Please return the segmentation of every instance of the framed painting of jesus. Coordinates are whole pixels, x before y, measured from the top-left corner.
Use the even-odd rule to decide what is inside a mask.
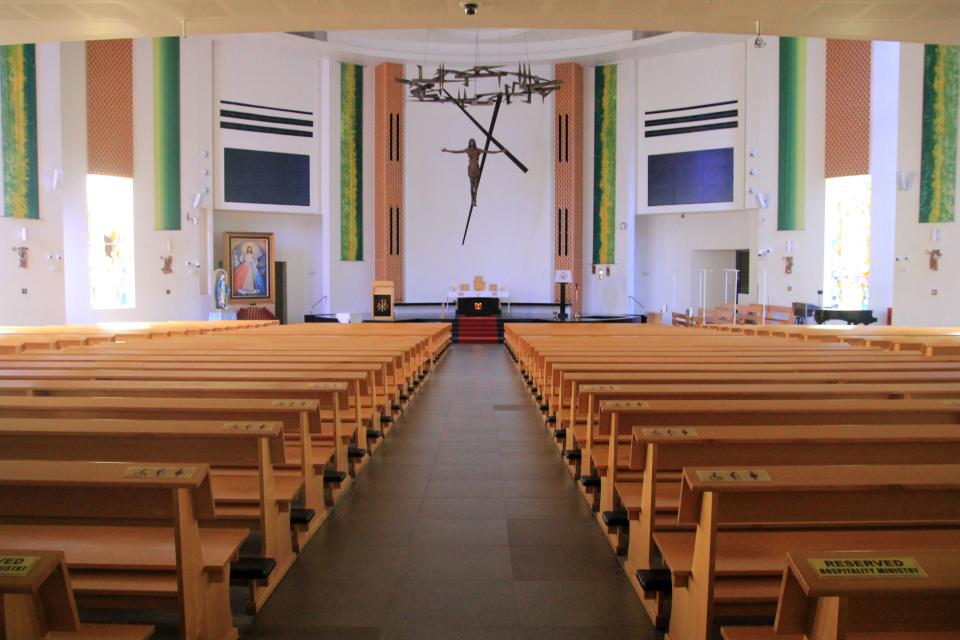
[[[228,264],[230,290],[229,299],[234,302],[273,302],[275,298],[274,233],[238,232],[224,232],[224,262]]]

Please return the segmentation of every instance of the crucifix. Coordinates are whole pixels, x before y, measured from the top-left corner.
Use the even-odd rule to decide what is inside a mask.
[[[476,197],[486,161],[489,154],[494,153],[503,153],[509,158],[525,173],[529,170],[498,141],[494,138],[493,134],[502,101],[502,96],[498,96],[495,103],[489,129],[485,129],[459,102],[453,101],[458,107],[485,136],[484,147],[482,151],[477,148],[475,140],[471,138],[467,148],[457,151],[443,149],[444,152],[455,153],[466,153],[469,159],[468,172],[471,189],[471,203],[461,245],[464,245],[474,209],[477,205]],[[497,150],[490,150],[491,143],[497,146]],[[449,92],[444,91],[451,98]]]

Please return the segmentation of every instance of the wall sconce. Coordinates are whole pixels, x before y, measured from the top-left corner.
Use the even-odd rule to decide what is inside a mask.
[[[48,262],[48,267],[50,271],[57,271],[58,266],[62,265],[63,261],[63,256],[55,254],[47,254],[46,258]]]
[[[929,257],[929,269],[932,271],[939,271],[939,261],[942,256],[942,253],[940,249],[933,249],[926,252]]]
[[[792,274],[794,265],[794,258],[791,256],[785,256],[784,259],[785,265],[784,270],[785,274]]]
[[[603,265],[594,264],[592,267],[592,273],[598,277],[602,281],[605,277],[609,277],[611,274],[611,269],[610,265]]]
[[[909,191],[912,186],[914,179],[914,172],[910,171],[897,171],[896,176],[897,189],[900,191]]]
[[[165,274],[172,274],[173,270],[172,266],[173,264],[173,255],[164,255],[160,257],[162,263],[161,272]]]
[[[754,197],[756,201],[758,208],[763,209],[768,208],[769,204],[768,196],[757,189],[758,188],[754,186],[750,187],[749,191]]]

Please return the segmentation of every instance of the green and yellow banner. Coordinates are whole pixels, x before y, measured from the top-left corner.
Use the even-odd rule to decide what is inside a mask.
[[[156,230],[181,230],[180,173],[180,42],[178,37],[162,37],[153,39],[153,118],[154,130],[155,226]]]
[[[39,219],[39,197],[37,128],[36,63],[35,46],[31,44],[0,46],[0,127],[2,131],[3,205],[3,216],[24,219]]]
[[[594,147],[594,169],[593,264],[602,264],[607,265],[615,263],[616,189],[617,65],[597,66],[595,72]]]
[[[341,261],[363,261],[362,157],[363,66],[341,62],[340,89],[340,141],[341,163],[340,181],[341,203]]]
[[[805,220],[805,144],[807,42],[805,38],[781,37],[779,41],[780,54],[779,101],[779,164],[778,199],[778,231],[804,230]]]
[[[960,47],[948,45],[925,45],[924,61],[919,222],[924,223],[954,222],[955,218],[956,200],[956,176],[958,125],[958,85],[960,81]]]

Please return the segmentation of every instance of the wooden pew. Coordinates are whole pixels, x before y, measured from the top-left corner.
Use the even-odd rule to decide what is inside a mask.
[[[583,385],[579,387],[580,393],[585,396],[586,414],[585,424],[574,423],[567,431],[567,448],[581,451],[581,471],[600,466],[605,467],[610,461],[602,455],[596,461],[593,456],[593,445],[595,441],[605,444],[609,442],[609,431],[602,437],[598,437],[599,426],[594,419],[600,412],[601,401],[684,400],[742,400],[785,399],[814,401],[832,399],[947,399],[960,398],[960,376],[956,382],[937,384],[886,383],[865,384],[854,382],[796,384],[792,382],[773,384],[759,382],[751,384],[715,384]]]
[[[0,550],[0,638],[12,640],[145,640],[153,635],[154,627],[147,625],[97,624],[80,624],[68,570],[62,552],[56,551],[19,550]]]
[[[654,534],[665,565],[671,569],[673,585],[669,635],[672,640],[708,640],[716,620],[730,616],[773,614],[787,552],[817,552],[848,548],[899,548],[912,550],[960,549],[960,465],[852,466],[772,467],[757,469],[685,468],[677,522],[695,526],[695,532],[667,532]],[[734,472],[740,480],[729,479]]]
[[[594,458],[607,458],[606,470],[601,477],[600,506],[601,511],[612,511],[614,507],[614,488],[622,471],[628,474],[630,440],[635,427],[685,427],[734,425],[745,426],[852,424],[960,424],[960,400],[857,400],[821,400],[814,403],[802,400],[779,399],[775,400],[642,401],[602,401],[598,428],[600,433],[615,434],[619,437],[609,437],[604,453],[602,445],[596,445]]]
[[[703,426],[684,428],[637,428],[633,431],[629,468],[636,480],[623,479],[615,485],[616,494],[628,517],[629,538],[624,569],[651,617],[659,625],[666,619],[664,594],[654,588],[644,591],[647,580],[655,577],[658,557],[654,543],[654,531],[659,530],[683,530],[676,520],[680,487],[679,480],[682,469],[689,466],[714,466],[750,467],[825,464],[842,464],[854,460],[862,464],[894,464],[905,461],[915,464],[948,464],[960,459],[960,427],[950,424],[860,425],[837,424],[833,425],[749,426]]]
[[[238,638],[229,607],[230,566],[248,532],[242,528],[199,528],[198,519],[212,519],[214,508],[207,466],[166,463],[147,466],[133,463],[39,461],[0,461],[0,547],[64,552],[79,607],[100,608],[172,608],[179,613],[181,637],[187,640],[218,640]]]
[[[371,397],[372,391],[367,383],[370,373],[365,371],[293,371],[271,370],[218,368],[213,370],[188,368],[163,370],[130,368],[108,369],[69,367],[65,368],[33,368],[0,370],[0,381],[107,380],[125,381],[182,382],[211,382],[302,383],[320,385],[330,382],[345,382],[351,385],[350,395],[353,406],[352,417],[341,416],[342,437],[355,439],[363,453],[358,456],[361,462],[367,451],[362,445],[366,440],[364,413],[371,405],[363,399]],[[337,456],[338,469],[345,472],[348,468],[347,456]]]
[[[569,391],[564,395],[570,399],[557,418],[558,427],[565,427],[571,424],[587,425],[591,405],[593,409],[592,415],[596,416],[598,408],[596,404],[600,399],[613,399],[607,397],[607,388],[611,394],[622,386],[681,385],[824,384],[901,384],[920,385],[955,384],[960,382],[960,372],[942,371],[914,371],[908,372],[886,371],[801,372],[795,373],[755,371],[738,372],[737,377],[717,376],[709,373],[685,372],[673,372],[661,373],[645,371],[608,373],[596,372],[562,374],[562,383]],[[592,389],[592,394],[585,391],[587,385]],[[594,404],[587,402],[591,397]]]
[[[251,613],[260,609],[295,562],[290,517],[291,500],[302,485],[302,478],[278,483],[272,468],[284,462],[282,426],[279,422],[242,422],[170,420],[123,420],[15,418],[0,418],[0,450],[6,460],[127,461],[154,465],[176,458],[182,464],[214,465],[225,468],[224,472],[208,476],[212,488],[213,512],[210,518],[203,518],[206,525],[232,529],[258,529],[262,535],[261,557],[272,562],[254,563],[250,571],[257,576],[246,579],[249,589],[248,609]],[[256,475],[230,473],[231,469],[256,470]]]
[[[296,535],[294,547],[297,551],[311,539],[328,515],[324,493],[324,468],[332,459],[336,450],[332,437],[325,443],[319,418],[320,401],[309,399],[257,399],[238,394],[232,399],[219,394],[216,398],[163,396],[153,397],[143,388],[134,388],[134,395],[126,397],[108,397],[110,389],[91,385],[94,397],[78,396],[4,396],[0,390],[0,418],[38,418],[80,420],[103,419],[188,421],[217,420],[223,424],[241,422],[281,422],[284,432],[285,461],[273,465],[281,495],[291,495],[303,486],[303,509],[294,509],[290,514]],[[243,476],[247,475],[246,500],[247,504],[260,504],[256,468],[250,468],[245,475],[238,469],[222,472],[215,468],[212,474],[216,481],[227,475],[232,476],[235,499],[242,495]],[[346,386],[340,384],[338,389],[324,391],[328,401],[336,412],[337,396]],[[198,396],[192,388],[186,391]]]
[[[843,640],[849,638],[903,640],[944,640],[960,637],[960,615],[956,606],[960,593],[960,555],[957,551],[888,549],[884,550],[788,553],[774,625],[770,627],[725,627],[721,629],[724,640]]]

